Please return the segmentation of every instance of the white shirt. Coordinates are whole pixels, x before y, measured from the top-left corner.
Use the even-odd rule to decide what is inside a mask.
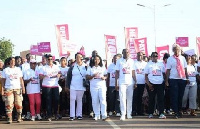
[[[80,67],[76,62],[75,64],[72,71],[72,78],[71,82],[70,89],[77,90],[81,90],[85,91],[86,89],[87,88],[83,87],[83,78],[85,78],[86,72],[85,64],[83,63]],[[82,77],[81,75],[82,73]]]
[[[42,87],[58,87],[58,83],[59,77],[58,79],[57,74],[61,73],[59,68],[58,66],[53,64],[53,65],[52,67],[48,65],[43,66],[42,69],[39,70],[41,70],[40,73],[41,74],[45,76],[47,77],[44,77],[42,83]]]
[[[65,66],[64,68],[60,66],[61,67],[59,67],[62,75],[62,79],[63,78],[67,76],[67,73],[69,69],[69,67]]]
[[[191,84],[191,82],[196,82],[196,75],[198,74],[196,70],[195,66],[191,65],[187,65],[187,68],[188,78]]]
[[[151,83],[154,84],[162,84],[164,80],[163,75],[164,72],[165,74],[165,68],[162,62],[155,62],[157,63],[153,62],[151,62],[147,63],[147,64],[144,71],[146,75],[147,74],[148,74],[148,78]]]
[[[26,90],[27,94],[41,93],[40,92],[40,86],[39,73],[36,69],[35,71],[32,69],[27,69],[29,70],[25,71],[24,76],[24,80],[29,80],[31,77],[33,80],[34,81],[30,81],[27,85]]]
[[[169,78],[172,79],[184,79],[179,77],[181,76],[179,76],[176,66],[177,68],[177,63],[176,59],[172,56],[171,56],[167,59],[167,63],[166,67],[167,69],[171,69],[170,72]],[[179,58],[181,63],[183,67],[183,68],[187,68],[187,63],[184,57],[180,55],[178,58]]]
[[[22,72],[20,68],[18,67],[16,67],[12,68],[8,67],[4,69],[2,74],[2,78],[5,78],[6,79],[5,84],[5,88],[8,89],[21,89],[21,86],[20,77],[22,77]]]
[[[122,58],[118,59],[116,65],[116,70],[119,70],[119,85],[126,84],[133,84],[132,71],[133,69],[134,71],[134,62],[130,57],[126,62],[126,58],[125,60],[122,56]]]
[[[26,63],[22,64],[22,70],[23,76],[24,74],[26,71],[26,70],[30,69],[30,63],[24,62]]]
[[[110,83],[109,81],[109,86],[115,86],[115,74],[116,70],[115,66],[117,66],[113,63],[109,65],[108,69],[108,73],[110,73],[110,77],[109,79]]]
[[[135,72],[137,83],[138,84],[145,84],[145,77],[144,70],[146,66],[147,62],[143,61],[135,61],[134,66],[135,64]]]
[[[90,80],[90,88],[105,88],[106,86],[106,81],[101,79],[101,77],[102,77],[107,74],[107,71],[104,66],[100,67],[101,66],[96,67],[94,65],[91,69],[91,67],[89,67],[86,74],[92,76],[95,74],[97,74],[94,78]]]

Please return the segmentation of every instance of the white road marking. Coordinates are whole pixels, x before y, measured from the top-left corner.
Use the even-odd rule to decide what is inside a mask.
[[[115,129],[122,129],[117,125],[116,125],[109,117],[106,121]]]

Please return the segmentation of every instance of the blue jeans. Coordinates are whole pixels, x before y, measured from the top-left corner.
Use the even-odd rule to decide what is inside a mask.
[[[54,88],[44,87],[42,89],[42,93],[44,96],[46,102],[46,106],[47,114],[48,118],[52,117],[52,105],[54,110],[54,112],[55,116],[56,115],[58,111],[59,97],[59,89],[58,87]],[[53,101],[53,105],[52,104],[52,99]]]
[[[180,113],[180,112],[182,108],[182,100],[184,93],[184,92],[186,85],[186,80],[178,79],[169,79],[170,93],[170,95],[171,107],[175,114]]]

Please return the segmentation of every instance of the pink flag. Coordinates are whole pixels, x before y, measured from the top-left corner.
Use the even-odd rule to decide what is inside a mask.
[[[148,55],[147,42],[147,38],[146,37],[144,38],[137,39],[133,40],[135,41],[135,45],[134,43],[135,47],[136,52],[143,52],[147,57]]]
[[[66,24],[62,24],[64,25],[56,25],[56,30],[57,44],[58,48],[59,56],[66,56],[69,52],[67,48],[69,43],[68,40],[69,42],[69,38],[68,25]]]
[[[188,47],[189,45],[188,37],[176,37],[176,44],[178,44],[182,47]]]
[[[106,35],[104,35],[105,39],[105,47],[106,49],[105,50],[106,54],[107,66],[112,63],[113,56],[117,54],[117,49],[116,40],[116,36]]]
[[[158,59],[162,60],[164,56],[165,53],[169,53],[169,45],[165,45],[167,46],[156,47],[156,51],[158,54]]]
[[[85,51],[83,46],[81,47],[79,52],[84,56],[85,56]]]
[[[131,27],[127,28],[123,28],[125,29],[125,45],[128,50],[129,48],[130,56],[132,59],[136,59],[137,57],[137,53],[135,49],[134,43],[134,39],[137,38],[138,38],[138,28],[136,27]]]
[[[43,53],[50,53],[51,51],[51,47],[50,42],[42,42],[38,43],[38,52]]]
[[[197,53],[199,58],[200,52],[200,37],[196,37],[197,49]]]

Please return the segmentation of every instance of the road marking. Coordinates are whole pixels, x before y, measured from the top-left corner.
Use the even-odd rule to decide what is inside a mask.
[[[122,129],[117,125],[116,125],[109,117],[106,121],[115,129]]]

